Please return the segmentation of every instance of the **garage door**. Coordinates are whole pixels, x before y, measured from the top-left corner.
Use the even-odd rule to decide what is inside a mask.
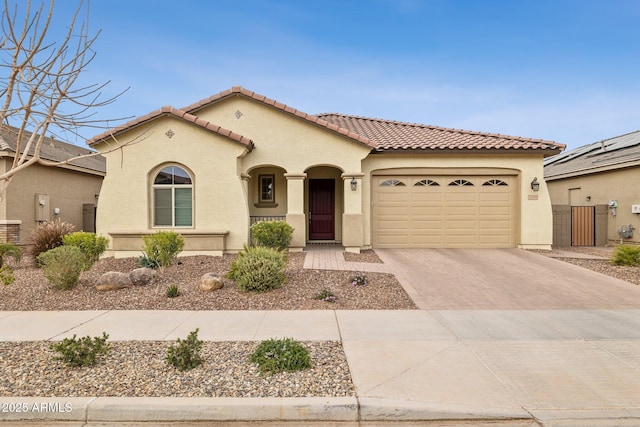
[[[516,176],[398,176],[374,176],[372,180],[373,216],[373,246],[378,247],[464,247],[474,248],[487,247],[495,248],[515,246],[516,216]]]

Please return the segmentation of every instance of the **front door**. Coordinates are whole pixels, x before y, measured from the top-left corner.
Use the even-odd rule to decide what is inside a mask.
[[[309,240],[335,240],[335,181],[332,179],[309,179]]]

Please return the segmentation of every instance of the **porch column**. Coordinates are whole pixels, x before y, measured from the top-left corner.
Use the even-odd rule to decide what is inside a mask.
[[[341,176],[343,180],[343,191],[344,197],[343,206],[344,212],[342,216],[342,244],[347,252],[359,253],[364,241],[364,220],[362,212],[362,183],[363,173],[349,173],[345,172]]]
[[[287,209],[286,220],[294,229],[292,241],[289,247],[289,251],[301,251],[306,245],[306,217],[304,211],[304,182],[307,175],[304,173],[284,173],[287,180]]]

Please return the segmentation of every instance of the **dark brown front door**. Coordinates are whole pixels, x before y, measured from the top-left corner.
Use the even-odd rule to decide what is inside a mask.
[[[309,179],[309,240],[335,240],[335,181],[332,179]]]

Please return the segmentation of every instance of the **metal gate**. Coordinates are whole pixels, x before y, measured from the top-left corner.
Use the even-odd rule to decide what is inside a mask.
[[[572,235],[571,244],[573,246],[595,246],[595,206],[571,206],[571,231]]]

